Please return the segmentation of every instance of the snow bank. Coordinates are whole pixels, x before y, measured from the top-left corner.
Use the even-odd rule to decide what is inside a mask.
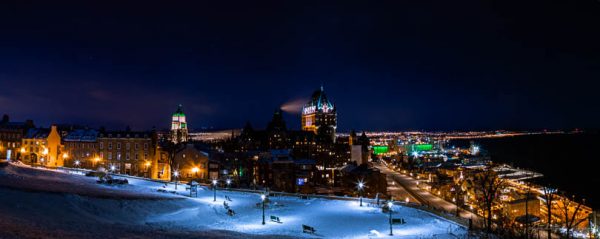
[[[362,238],[389,237],[388,214],[382,213],[379,208],[359,207],[358,202],[321,199],[301,199],[293,197],[271,197],[265,213],[267,225],[262,225],[262,210],[259,195],[255,194],[217,190],[217,202],[213,201],[213,191],[203,188],[198,191],[198,198],[186,198],[185,185],[179,185],[176,194],[156,192],[158,189],[175,192],[174,186],[138,179],[128,179],[131,185],[117,186],[96,185],[94,178],[10,165],[0,169],[0,237],[103,238],[119,237],[136,238],[276,238],[289,237]],[[403,225],[394,225],[394,238],[453,238],[466,233],[465,229],[455,224],[418,210],[394,205],[393,218],[404,218],[407,223]],[[302,224],[314,227],[317,234],[306,234],[302,232]],[[229,216],[224,206],[224,201],[237,213],[233,216]],[[271,215],[279,217],[282,223],[269,221]],[[224,200],[226,195],[231,201]]]

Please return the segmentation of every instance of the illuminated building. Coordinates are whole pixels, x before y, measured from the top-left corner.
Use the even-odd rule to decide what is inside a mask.
[[[21,153],[21,149],[22,139],[29,129],[34,127],[33,121],[29,120],[22,122],[10,122],[8,115],[4,115],[0,123],[0,159],[16,160],[20,159]]]
[[[116,131],[98,131],[91,129],[80,129],[69,132],[64,139],[65,160],[68,167],[78,167],[90,169],[96,169],[100,167],[110,168],[113,173],[125,174],[152,178],[157,179],[160,173],[157,169],[156,150],[156,136],[154,132]]]
[[[320,132],[330,136],[332,140],[335,140],[335,136],[337,125],[337,114],[336,109],[333,103],[328,100],[322,86],[320,89],[314,92],[312,96],[310,101],[303,107],[302,112],[302,130],[307,131],[311,131],[316,134]]]
[[[29,129],[22,140],[22,145],[20,152],[23,157],[25,163],[32,165],[38,165],[50,167],[60,167],[64,166],[64,162],[63,157],[60,157],[62,147],[61,142],[61,138],[55,125],[53,125],[50,129],[34,128]]]
[[[177,111],[172,115],[171,132],[171,140],[175,143],[179,143],[188,141],[188,126],[186,122],[186,117],[182,109],[182,105],[179,105]]]

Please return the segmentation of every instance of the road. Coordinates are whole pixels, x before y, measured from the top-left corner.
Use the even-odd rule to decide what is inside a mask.
[[[434,208],[448,212],[455,212],[456,208],[456,205],[443,199],[436,196],[427,191],[422,189],[417,186],[417,180],[412,178],[408,176],[392,170],[388,168],[384,164],[376,163],[373,165],[377,168],[389,178],[393,179],[394,183],[388,187],[397,191],[398,191],[410,194],[411,196],[411,200],[414,199],[423,205],[427,205]],[[463,218],[472,218],[475,220],[481,218],[475,214],[465,210],[461,210],[459,215]],[[396,189],[393,187],[398,187],[399,185],[402,189]]]

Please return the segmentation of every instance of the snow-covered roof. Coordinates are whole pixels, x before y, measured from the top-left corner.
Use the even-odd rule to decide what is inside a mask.
[[[85,130],[87,129],[77,129],[79,130],[74,130],[68,133],[66,137],[65,136],[64,141],[75,142],[93,142],[97,141],[98,133],[98,131],[91,129]]]

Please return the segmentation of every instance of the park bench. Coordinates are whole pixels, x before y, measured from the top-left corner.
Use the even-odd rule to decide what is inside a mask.
[[[307,225],[302,224],[304,225],[302,225],[303,229],[303,233],[309,233],[314,234],[316,230],[312,227]]]
[[[309,199],[309,196],[307,195],[301,195],[300,198],[303,199]]]
[[[392,224],[405,224],[405,222],[403,218],[393,218],[392,220]]]
[[[279,223],[283,223],[280,221],[280,218],[276,216],[272,215],[270,217],[271,221]]]
[[[193,194],[194,195],[197,197],[198,193],[198,183],[194,181],[190,181],[187,185],[185,189],[190,191],[190,196],[191,198]]]

